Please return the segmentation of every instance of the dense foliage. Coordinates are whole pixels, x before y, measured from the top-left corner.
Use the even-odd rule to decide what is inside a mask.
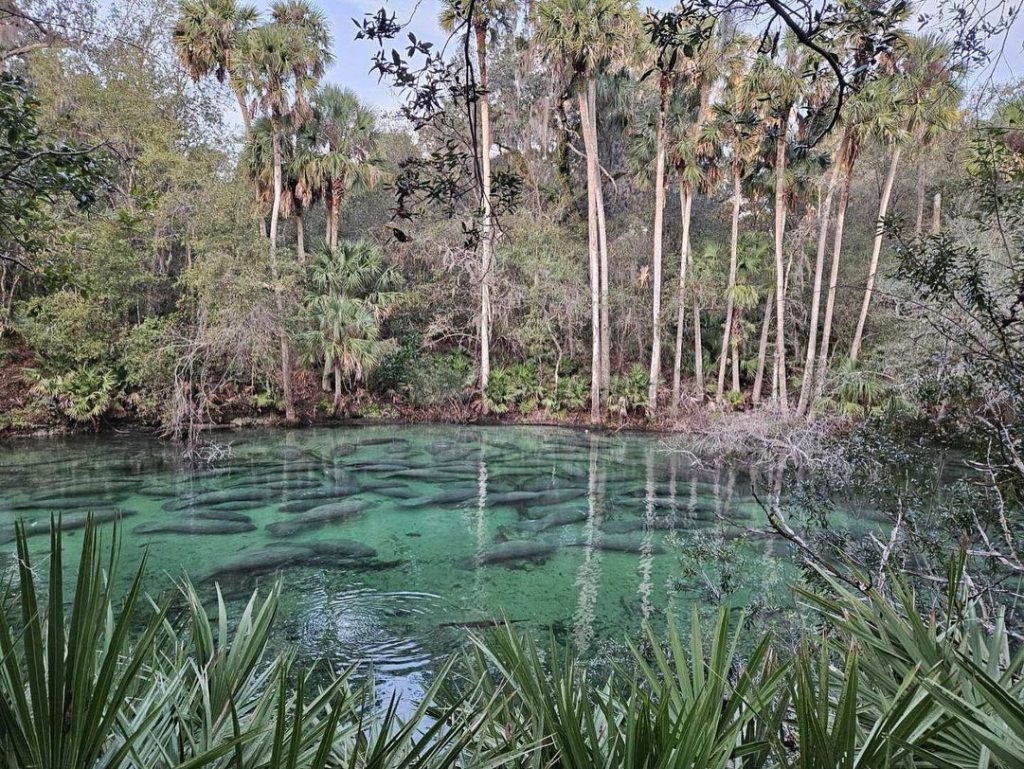
[[[787,415],[863,418],[891,408],[940,416],[983,409],[984,394],[967,383],[990,373],[965,363],[972,353],[912,301],[940,304],[976,254],[988,252],[979,215],[1001,223],[1010,244],[1019,187],[1019,95],[1011,87],[972,94],[972,110],[962,108],[966,66],[975,61],[960,40],[913,33],[903,4],[883,4],[874,15],[840,5],[821,18],[814,48],[795,33],[764,40],[705,7],[645,13],[627,2],[447,5],[440,27],[467,40],[457,53],[415,37],[391,52],[402,25],[386,13],[362,19],[356,34],[381,46],[373,65],[405,98],[398,118],[387,117],[326,78],[336,44],[323,14],[303,0],[276,2],[266,14],[233,0],[149,0],[140,7],[114,3],[75,35],[56,35],[10,54],[0,109],[7,144],[5,184],[33,187],[4,193],[0,310],[6,357],[22,362],[20,395],[7,404],[3,424],[39,423],[48,414],[95,425],[112,416],[135,415],[185,438],[210,422],[279,408],[288,418],[359,414],[510,415],[633,421],[756,407]],[[938,382],[928,372],[940,348],[947,359]],[[339,274],[368,268],[375,277]]]

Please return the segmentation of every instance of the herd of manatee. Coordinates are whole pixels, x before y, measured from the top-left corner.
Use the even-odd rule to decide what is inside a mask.
[[[590,548],[613,553],[658,554],[665,548],[651,533],[705,528],[721,524],[731,515],[710,485],[696,493],[692,482],[679,489],[662,474],[645,478],[632,467],[618,467],[614,456],[602,458],[599,478],[595,476],[595,447],[609,438],[566,432],[548,435],[539,449],[501,441],[499,434],[468,433],[449,440],[414,442],[400,436],[364,437],[355,429],[339,432],[337,444],[320,448],[286,445],[249,447],[243,442],[224,461],[202,469],[169,468],[161,472],[74,474],[62,481],[58,468],[38,465],[54,482],[10,493],[0,491],[0,544],[14,540],[14,521],[21,520],[29,537],[48,534],[54,515],[65,532],[83,528],[89,515],[102,524],[118,523],[145,541],[159,542],[162,537],[222,537],[263,531],[258,544],[240,548],[191,576],[198,581],[224,581],[304,567],[356,570],[389,569],[403,565],[401,560],[382,559],[374,547],[345,537],[348,522],[385,510],[413,516],[419,511],[514,510],[514,523],[504,526],[471,556],[452,554],[452,566],[464,569],[519,568],[542,563],[564,548]],[[16,470],[22,474],[33,471],[21,462]],[[0,467],[0,481],[9,468]]]

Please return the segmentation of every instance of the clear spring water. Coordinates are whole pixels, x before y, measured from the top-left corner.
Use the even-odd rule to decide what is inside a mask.
[[[254,587],[280,574],[284,591],[276,641],[309,658],[326,658],[339,665],[370,663],[383,684],[414,696],[429,676],[433,664],[465,637],[465,629],[503,618],[574,643],[594,659],[609,653],[648,622],[688,616],[690,606],[728,603],[788,606],[792,601],[787,585],[793,573],[792,554],[783,540],[749,531],[766,529],[764,514],[751,492],[751,478],[739,468],[694,469],[681,455],[667,451],[659,438],[528,427],[385,426],[218,434],[217,439],[232,445],[229,457],[204,470],[181,465],[172,446],[141,434],[91,436],[21,442],[0,449],[0,571],[12,568],[12,522],[19,517],[29,522],[33,550],[45,558],[49,517],[57,511],[65,515],[67,559],[74,564],[80,532],[73,528],[88,510],[122,522],[121,578],[126,583],[144,551],[149,552],[147,587],[155,592],[186,572],[210,597],[218,582],[236,609]],[[852,518],[840,525],[872,525]]]

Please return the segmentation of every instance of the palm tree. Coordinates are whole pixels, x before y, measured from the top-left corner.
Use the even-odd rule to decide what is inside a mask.
[[[726,292],[726,315],[719,361],[716,401],[721,403],[723,399],[727,364],[730,356],[730,343],[734,324],[739,238],[739,222],[743,199],[743,180],[751,164],[755,162],[759,153],[763,136],[760,123],[754,117],[751,101],[752,92],[749,85],[750,70],[748,64],[747,41],[738,35],[730,44],[734,52],[729,61],[730,70],[727,81],[724,104],[719,105],[719,114],[715,126],[716,133],[729,148],[729,164],[732,187],[732,205],[729,271]],[[732,378],[738,382],[738,370]]]
[[[290,62],[294,91],[293,118],[294,126],[299,127],[310,118],[310,107],[307,94],[315,88],[333,60],[332,43],[329,25],[325,14],[305,0],[281,0],[271,5],[271,13],[274,23],[297,34],[299,46]]]
[[[688,269],[692,262],[692,247],[690,235],[693,199],[697,188],[711,180],[705,170],[714,168],[710,160],[715,148],[714,142],[709,141],[704,128],[711,116],[711,94],[716,81],[719,44],[713,16],[700,16],[691,20],[691,37],[695,43],[683,48],[686,58],[682,66],[677,91],[685,94],[684,99],[675,99],[668,120],[668,130],[671,136],[670,157],[678,180],[680,204],[681,228],[680,260],[672,392],[672,410],[677,411],[680,400],[682,356],[686,311],[686,285]],[[702,365],[698,362],[695,374],[700,395],[704,391]],[[701,349],[699,321],[694,323],[694,350]],[[700,317],[696,302],[693,308],[695,320]],[[696,94],[696,103],[692,105],[686,97]]]
[[[785,341],[785,306],[787,277],[785,273],[784,250],[788,198],[787,181],[788,139],[791,123],[795,120],[802,81],[800,55],[802,48],[793,37],[787,37],[785,44],[785,63],[781,66],[768,56],[759,57],[751,72],[750,87],[754,90],[758,109],[765,116],[765,123],[774,129],[774,157],[772,165],[775,183],[774,198],[774,234],[775,284],[774,293],[776,322],[775,365],[777,389],[776,396],[779,409],[785,415],[789,409]]]
[[[339,242],[339,232],[341,204],[346,193],[358,187],[373,188],[382,178],[381,162],[377,156],[378,148],[375,116],[371,110],[362,103],[353,91],[328,84],[317,90],[312,99],[312,120],[306,127],[313,153],[305,181],[310,187],[317,187],[324,199],[327,219],[325,238],[330,248],[336,248]]]
[[[598,423],[601,419],[602,389],[610,375],[608,371],[607,262],[607,242],[598,150],[597,113],[597,77],[600,71],[627,43],[633,4],[625,0],[543,0],[538,9],[538,36],[549,57],[570,64],[580,117],[586,160],[588,199],[588,246],[590,269],[592,317],[592,357],[591,420]]]
[[[902,123],[894,134],[894,146],[880,199],[865,294],[850,350],[849,358],[855,362],[860,354],[864,329],[873,293],[881,247],[885,220],[897,169],[905,142],[909,140],[920,145],[933,141],[935,136],[950,126],[955,118],[963,93],[957,82],[958,70],[952,63],[948,46],[932,37],[912,37],[908,41],[893,84],[897,92],[897,109],[902,115]]]
[[[253,28],[260,17],[255,6],[239,3],[235,0],[179,0],[179,12],[172,33],[172,39],[180,60],[194,82],[214,74],[218,82],[228,84],[237,101],[245,129],[246,141],[251,137],[252,111],[247,101],[248,83],[237,54],[245,46],[245,37]]]
[[[300,14],[303,2],[274,5],[274,15],[283,19],[252,30],[247,36],[244,54],[246,67],[252,80],[252,88],[270,121],[273,189],[269,234],[270,264],[279,321],[282,325],[280,336],[282,382],[286,419],[295,419],[294,401],[292,391],[292,369],[290,345],[284,324],[285,320],[284,298],[277,252],[277,236],[283,201],[284,129],[288,120],[294,127],[302,118],[301,95],[314,81],[314,75],[320,62],[329,61],[329,53],[321,47],[328,41],[315,27],[295,21],[308,18]],[[293,9],[293,16],[284,15],[287,9]]]
[[[478,149],[481,189],[480,207],[481,217],[480,344],[479,384],[481,393],[486,392],[490,374],[491,291],[493,275],[494,223],[491,194],[491,159],[492,135],[489,94],[488,53],[489,36],[495,31],[494,20],[503,21],[508,11],[507,4],[498,0],[478,1],[472,4],[473,18],[466,20],[468,9],[461,0],[445,0],[440,19],[441,28],[451,33],[465,24],[472,31],[476,46],[478,77],[477,83],[480,131]],[[487,401],[485,397],[482,401],[485,414]]]
[[[366,378],[386,356],[396,349],[395,339],[381,339],[382,323],[398,303],[402,281],[399,271],[386,263],[378,250],[361,241],[357,243],[344,243],[332,248],[325,243],[315,256],[309,271],[306,306],[308,326],[299,341],[308,360],[323,360],[325,368],[334,375],[334,411],[340,407],[343,385],[346,380],[358,383]]]

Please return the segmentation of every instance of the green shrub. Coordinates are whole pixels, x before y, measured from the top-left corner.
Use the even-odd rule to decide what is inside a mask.
[[[63,290],[46,296],[33,299],[20,307],[16,328],[33,351],[42,368],[48,372],[63,372],[85,366],[113,364],[119,337],[117,320],[103,305],[73,291]]]
[[[103,416],[120,403],[119,399],[121,394],[117,377],[112,370],[95,367],[86,367],[50,377],[37,377],[32,390],[38,395],[47,400],[58,412],[76,422],[88,422],[94,424]]]
[[[156,417],[160,415],[174,385],[176,354],[172,338],[174,319],[151,317],[131,329],[125,340],[121,356],[121,365],[125,387],[132,391],[132,404],[144,417]]]
[[[419,348],[419,339],[414,335],[407,335],[402,337],[396,351],[384,359],[371,377],[370,390],[380,395],[398,397],[416,408],[442,407],[464,402],[467,389],[472,386],[476,376],[475,365],[461,348],[442,353],[422,353]]]
[[[582,411],[589,406],[590,396],[590,383],[587,377],[579,374],[571,374],[559,378],[557,386],[553,393],[549,390],[543,402],[544,407],[550,411],[557,413]]]
[[[648,397],[650,381],[649,374],[645,367],[640,364],[635,364],[626,375],[612,377],[610,384],[609,411],[624,416],[634,413],[640,410],[646,410],[649,404]]]

